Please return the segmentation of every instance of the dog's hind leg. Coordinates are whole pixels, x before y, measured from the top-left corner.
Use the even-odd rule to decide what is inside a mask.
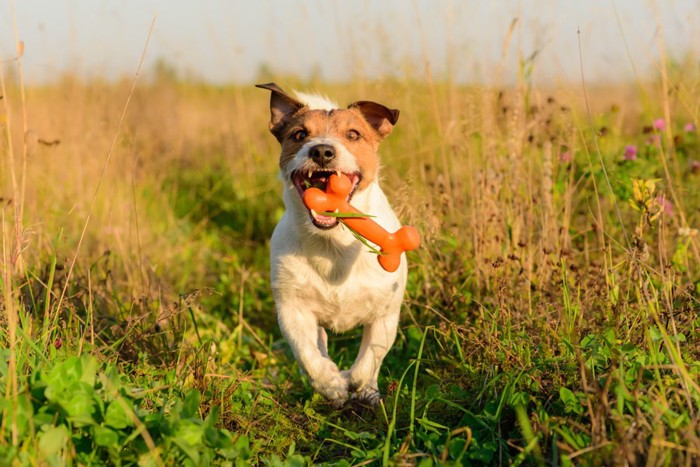
[[[354,393],[351,397],[374,404],[378,404],[381,396],[378,387],[378,375],[382,362],[395,340],[399,318],[399,312],[382,317],[364,327],[360,350],[357,358],[351,369],[344,372],[349,381],[349,390]]]

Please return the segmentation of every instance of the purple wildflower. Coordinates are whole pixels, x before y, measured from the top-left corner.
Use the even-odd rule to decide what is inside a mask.
[[[695,132],[696,131],[696,127],[694,123],[693,122],[689,122],[684,125],[684,131],[687,133]]]
[[[571,152],[569,151],[565,151],[560,154],[560,161],[566,163],[572,162],[573,158],[573,156]]]
[[[625,147],[624,154],[624,159],[627,161],[633,161],[637,159],[637,150],[636,146],[632,145],[628,145]]]
[[[653,128],[657,131],[664,131],[666,127],[666,125],[664,119],[661,118],[657,119],[653,122]]]
[[[671,216],[673,215],[673,205],[670,200],[667,199],[662,196],[657,196],[656,201],[659,206],[662,213],[666,215]]]
[[[691,173],[694,173],[692,174],[700,173],[700,160],[694,160],[690,162]]]

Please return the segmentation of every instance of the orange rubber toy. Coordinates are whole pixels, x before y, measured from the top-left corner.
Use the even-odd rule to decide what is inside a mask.
[[[363,214],[345,200],[352,189],[352,183],[345,175],[339,176],[334,174],[330,176],[325,192],[317,188],[309,188],[303,194],[303,201],[307,208],[314,210],[320,214],[339,212],[339,217],[347,226],[358,234],[379,247],[381,252],[377,258],[382,268],[389,272],[393,272],[397,270],[400,264],[400,257],[401,253],[415,249],[420,245],[420,236],[416,229],[410,226],[404,226],[394,233],[388,232],[369,217],[343,217],[342,213]]]

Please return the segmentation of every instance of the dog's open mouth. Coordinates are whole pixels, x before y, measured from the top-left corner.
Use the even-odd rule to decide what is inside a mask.
[[[314,187],[326,192],[328,181],[331,175],[341,173],[339,170],[321,169],[316,170],[300,171],[293,171],[292,180],[301,197],[306,189]],[[312,221],[315,226],[322,229],[329,229],[338,225],[338,218],[329,216],[325,216],[307,209]],[[352,189],[347,198],[348,203],[351,200],[362,177],[359,172],[353,172],[351,173],[341,172],[349,178],[352,183]]]

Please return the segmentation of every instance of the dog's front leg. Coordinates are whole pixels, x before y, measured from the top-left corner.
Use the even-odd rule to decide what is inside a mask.
[[[373,404],[378,404],[381,396],[378,387],[378,375],[382,362],[395,340],[399,318],[399,312],[380,318],[364,327],[360,350],[357,358],[351,369],[344,372],[349,381],[349,390],[354,392],[353,397]]]
[[[294,307],[287,305],[278,309],[278,321],[282,332],[290,346],[297,360],[310,379],[315,390],[336,405],[341,405],[348,399],[348,382],[345,376],[340,373],[337,366],[328,357],[325,341],[325,331],[319,327],[317,320],[310,312],[305,311],[301,303],[296,303]]]

